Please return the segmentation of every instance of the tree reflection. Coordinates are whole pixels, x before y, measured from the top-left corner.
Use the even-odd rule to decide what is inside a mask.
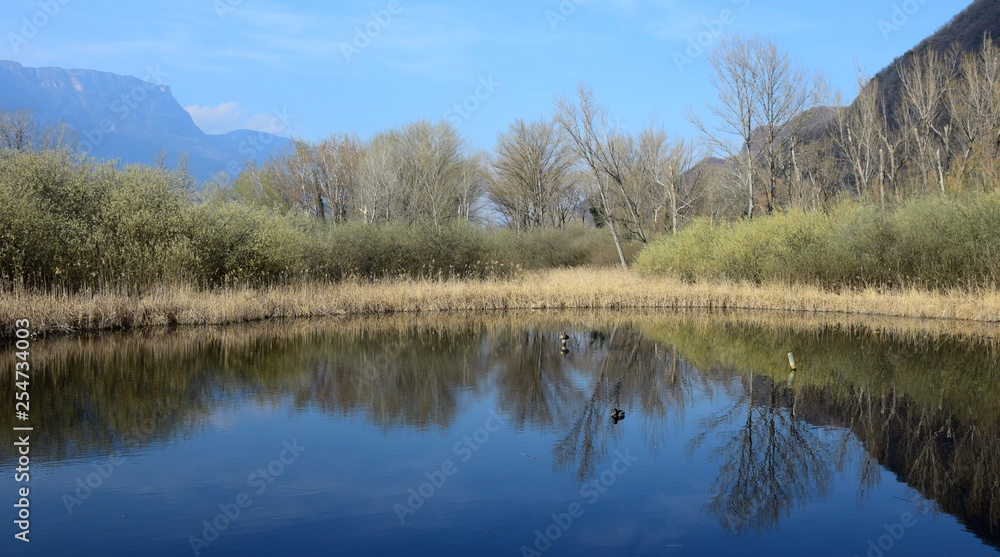
[[[655,452],[696,401],[723,389],[734,401],[707,422],[690,447],[713,446],[710,458],[720,466],[707,509],[733,533],[773,529],[798,506],[829,494],[835,472],[849,467],[857,471],[858,497],[863,501],[887,468],[912,487],[915,499],[928,498],[994,544],[1000,542],[1000,418],[995,401],[1000,398],[998,346],[938,336],[891,336],[851,327],[788,328],[783,324],[737,323],[717,318],[628,318],[586,318],[416,317],[277,323],[238,327],[87,337],[39,342],[33,356],[31,419],[46,425],[32,434],[32,456],[48,462],[166,442],[206,426],[219,407],[237,403],[358,416],[382,429],[450,427],[471,395],[492,396],[515,429],[536,429],[556,436],[552,467],[583,482],[594,477],[627,430],[640,432],[648,449]],[[0,466],[12,461],[14,416],[0,413]],[[794,381],[788,381],[785,355],[793,346],[800,369]],[[13,400],[14,386],[10,381],[0,383],[0,399]],[[11,369],[11,351],[0,351],[0,367]],[[611,411],[624,409],[628,420],[616,424]],[[569,332],[564,355],[559,331]]]
[[[512,424],[519,428],[529,426],[562,428],[571,421],[570,409],[578,406],[582,396],[581,391],[573,381],[574,363],[586,361],[590,355],[575,351],[571,360],[560,353],[560,342],[554,333],[536,329],[491,338],[490,365],[494,371],[494,381],[499,395],[499,405],[509,417]]]
[[[829,440],[818,434],[817,429],[801,422],[792,411],[793,395],[787,388],[750,373],[745,382],[745,392],[730,406],[706,422],[704,433],[692,443],[695,448],[709,436],[716,433],[724,441],[712,451],[712,459],[722,461],[717,479],[713,483],[709,510],[724,528],[735,534],[773,529],[777,527],[781,518],[789,515],[793,508],[810,500],[827,496],[832,484],[834,455]],[[728,425],[737,425],[735,430],[724,430]]]
[[[727,442],[715,457],[723,462],[719,481],[714,488],[711,510],[733,532],[772,526],[796,505],[821,496],[829,490],[829,474],[851,465],[856,471],[859,503],[877,486],[883,470],[891,471],[915,491],[910,498],[921,512],[937,507],[956,516],[976,534],[994,545],[1000,545],[1000,414],[995,402],[1000,396],[1000,367],[997,363],[998,343],[989,337],[965,338],[918,328],[911,335],[900,323],[882,324],[876,331],[857,323],[828,326],[814,322],[787,323],[786,317],[750,319],[746,323],[723,316],[695,317],[689,320],[651,326],[646,333],[662,342],[673,343],[707,375],[746,374],[742,399],[705,428]],[[794,348],[800,370],[790,386],[783,355]],[[791,467],[771,456],[777,454],[798,466]],[[841,432],[835,440],[830,428]]]
[[[599,464],[606,461],[610,448],[616,446],[622,431],[612,415],[614,409],[625,409],[632,420],[641,420],[641,429],[648,444],[654,451],[663,438],[667,427],[674,420],[682,420],[686,408],[694,399],[695,391],[701,384],[702,377],[688,367],[683,367],[674,349],[666,349],[645,337],[639,329],[632,325],[614,326],[609,333],[596,330],[591,332],[585,352],[590,355],[589,369],[596,370],[596,376],[574,411],[576,416],[554,449],[554,464],[557,472],[575,468],[575,476],[580,483],[592,478]]]

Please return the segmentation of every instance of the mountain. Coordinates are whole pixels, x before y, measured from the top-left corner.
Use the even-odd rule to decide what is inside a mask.
[[[944,53],[953,48],[968,52],[981,49],[985,38],[1000,37],[1000,0],[976,0],[945,25],[910,50],[898,57],[876,75],[879,87],[884,95],[888,115],[892,122],[894,110],[899,101],[901,85],[900,69],[909,64],[915,54],[931,49]],[[817,145],[822,149],[830,149],[829,136],[835,131],[838,117],[845,108],[820,106],[813,108],[795,117],[785,126],[789,129],[809,130],[803,142],[804,146]],[[880,24],[891,26],[884,29],[891,32],[894,26],[905,24],[905,21],[893,19]],[[755,138],[763,136],[768,130],[762,126],[753,132]],[[899,11],[899,17],[908,17],[905,12]],[[754,143],[760,144],[762,140],[757,138]],[[785,132],[779,131],[779,137]]]
[[[234,174],[246,159],[262,161],[290,145],[290,140],[270,133],[240,130],[221,135],[206,135],[173,97],[169,87],[133,77],[97,71],[54,68],[30,68],[11,61],[0,61],[0,110],[31,108],[42,126],[64,120],[78,135],[77,149],[99,158],[118,159],[127,163],[153,164],[165,151],[168,163],[176,161],[183,152],[189,156],[189,171],[196,179],[206,180],[222,170]]]
[[[891,113],[899,98],[901,86],[900,69],[908,65],[915,54],[924,52],[930,49],[943,53],[954,47],[967,52],[975,51],[981,48],[985,38],[1000,39],[1000,0],[976,0],[936,32],[922,41],[912,49],[897,58],[875,76]],[[895,25],[890,20],[884,25]]]
[[[801,139],[801,143],[806,144],[824,141],[830,131],[836,125],[837,119],[844,109],[842,107],[819,106],[808,109],[796,115],[783,125],[779,127],[775,135],[775,142],[782,145],[791,133],[796,133]],[[752,131],[751,143],[759,149],[766,143],[771,129],[767,126],[760,126]],[[745,142],[740,152],[746,152],[748,147]]]

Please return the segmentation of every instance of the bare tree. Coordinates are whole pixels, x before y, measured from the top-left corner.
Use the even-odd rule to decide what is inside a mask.
[[[946,115],[946,93],[955,71],[954,56],[940,54],[932,49],[915,55],[910,64],[900,70],[902,87],[901,108],[901,125],[912,143],[922,191],[928,193],[932,182],[936,181],[941,191],[945,190],[944,176],[946,161],[949,152],[952,127]]]
[[[483,187],[483,173],[468,151],[467,143],[453,126],[447,122],[433,124],[424,120],[403,126],[396,144],[400,180],[408,189],[409,220],[426,219],[438,227],[448,219],[472,219]]]
[[[573,196],[574,183],[569,176],[574,164],[573,153],[561,139],[553,122],[543,121],[527,123],[519,119],[504,133],[499,136],[493,159],[490,164],[492,171],[488,188],[488,197],[512,228],[519,230],[532,227],[547,226],[562,227],[568,222],[571,206],[567,201]]]
[[[314,145],[302,140],[294,140],[292,152],[273,158],[265,163],[264,170],[270,177],[281,196],[289,206],[321,220],[326,220],[326,202],[324,196],[321,170],[315,157]]]
[[[789,156],[805,135],[811,134],[818,122],[800,115],[824,102],[828,95],[825,80],[819,75],[811,75],[802,67],[793,63],[787,54],[778,50],[775,44],[758,36],[748,37],[738,35],[724,38],[718,49],[712,53],[710,60],[714,71],[712,81],[718,92],[718,103],[709,107],[720,122],[715,128],[710,128],[694,116],[692,121],[712,145],[737,162],[738,177],[744,186],[747,200],[747,217],[752,219],[755,202],[755,173],[764,172],[766,209],[769,214],[777,207],[777,185],[782,173],[782,159]],[[738,146],[731,141],[735,137],[742,143]]]
[[[877,121],[878,125],[876,129],[880,144],[879,157],[879,174],[880,178],[879,187],[880,191],[885,191],[887,183],[890,188],[894,199],[898,199],[902,193],[899,178],[903,169],[907,165],[910,158],[910,152],[905,134],[889,125],[888,105],[883,104],[881,118]]]
[[[630,146],[620,133],[609,123],[606,112],[594,99],[593,92],[581,83],[577,91],[578,102],[572,102],[565,98],[557,98],[555,120],[568,138],[577,155],[593,173],[596,198],[599,204],[598,209],[609,226],[623,268],[629,267],[621,245],[620,229],[624,218],[613,202],[613,196],[619,193],[625,198],[626,176]],[[646,241],[640,227],[640,239]]]
[[[313,147],[311,153],[320,191],[326,207],[325,212],[328,219],[338,223],[346,221],[351,215],[351,210],[358,183],[358,164],[361,148],[360,141],[351,134],[331,135]]]
[[[483,151],[466,154],[461,163],[461,179],[458,183],[457,194],[455,200],[456,218],[472,222],[478,219],[486,194],[489,181],[489,156]]]
[[[853,105],[842,111],[837,121],[838,129],[836,139],[840,152],[849,166],[857,192],[861,195],[870,194],[884,206],[886,202],[885,182],[880,177],[879,163],[883,150],[880,132],[887,125],[884,119],[884,100],[876,80],[870,80],[858,75],[859,93]]]
[[[398,132],[384,132],[377,135],[370,140],[362,151],[358,166],[359,182],[356,194],[355,212],[362,221],[369,224],[387,223],[400,216],[403,212],[402,187],[400,181],[400,159],[397,155]]]
[[[750,40],[751,53],[755,58],[754,64],[757,68],[756,96],[761,119],[759,133],[763,135],[759,142],[767,184],[766,197],[768,214],[772,213],[777,206],[777,184],[782,172],[782,159],[787,158],[795,166],[795,149],[801,145],[804,138],[813,134],[822,121],[807,112],[823,104],[829,96],[825,80],[820,74],[811,75],[801,66],[792,63],[787,53],[780,52],[775,44],[756,37]]]
[[[40,134],[35,121],[35,114],[33,110],[28,108],[13,110],[0,110],[0,149],[8,149],[18,151],[25,151],[34,149]]]
[[[709,111],[720,121],[716,127],[710,128],[692,113],[688,116],[712,147],[732,161],[734,174],[745,196],[746,218],[753,218],[755,202],[755,174],[762,151],[752,143],[755,138],[754,131],[761,119],[755,86],[759,73],[754,60],[754,45],[742,37],[723,37],[721,44],[710,56],[710,62],[714,72],[711,77],[711,82],[718,92],[718,104],[709,105]],[[740,143],[733,143],[733,137],[737,138]]]
[[[76,147],[77,135],[64,120],[60,120],[54,123],[39,124],[36,114],[32,108],[21,108],[14,110],[0,110],[0,150],[26,151],[33,150],[59,150],[68,151]]]
[[[662,127],[651,125],[643,130],[634,144],[635,152],[632,157],[638,174],[631,181],[636,187],[633,195],[643,207],[652,210],[652,222],[649,228],[656,229],[665,221],[671,234],[676,234],[682,220],[702,197],[704,192],[700,169],[696,167],[696,151],[691,143],[684,141],[670,141],[666,132]],[[661,213],[665,213],[666,217],[661,219]]]
[[[957,159],[957,173],[962,180],[973,178],[982,186],[988,183],[983,173],[997,153],[997,149],[1000,144],[1000,50],[995,43],[987,38],[979,52],[966,54],[961,60],[954,82],[947,90],[946,94],[948,114],[955,129],[955,155]]]
[[[398,221],[411,223],[426,219],[438,227],[451,219],[472,220],[476,218],[485,189],[485,157],[471,152],[455,128],[446,122],[435,124],[425,121],[419,121],[394,130],[376,135],[363,149],[357,161],[357,186],[353,202],[355,206],[353,213],[367,223]]]

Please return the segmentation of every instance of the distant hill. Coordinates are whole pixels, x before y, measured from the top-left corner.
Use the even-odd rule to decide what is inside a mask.
[[[931,49],[944,52],[955,46],[964,51],[974,51],[982,47],[985,36],[995,40],[1000,38],[1000,0],[976,0],[936,32],[922,41],[912,49],[897,58],[875,76],[884,95],[891,113],[898,100],[901,83],[899,70],[909,64],[915,54]]]
[[[797,115],[779,129],[776,134],[776,141],[785,142],[789,133],[793,131],[797,132],[803,144],[809,144],[819,141],[824,141],[829,130],[836,125],[837,119],[844,108],[840,107],[818,106],[809,109]],[[762,126],[752,131],[753,136],[752,143],[759,148],[766,142],[769,131],[768,126]],[[745,152],[748,147],[745,143],[741,151]]]
[[[133,77],[89,70],[69,70],[58,68],[30,68],[11,61],[0,61],[0,109],[32,108],[41,124],[64,120],[78,135],[77,149],[99,158],[116,159],[129,163],[153,164],[164,151],[169,165],[175,163],[182,152],[189,155],[189,170],[196,179],[205,180],[217,172],[238,169],[247,158],[260,162],[289,145],[291,140],[271,134],[247,130],[239,130],[222,135],[206,135],[172,96],[169,86],[152,83]]]
[[[890,118],[898,101],[901,82],[899,75],[900,68],[908,64],[915,54],[931,49],[943,52],[956,47],[964,51],[974,51],[981,48],[985,37],[1000,38],[1000,0],[976,0],[944,26],[910,50],[898,57],[875,76],[885,97]],[[828,137],[834,132],[838,117],[844,108],[835,107],[816,107],[797,116],[793,119],[791,127],[810,131],[804,139],[806,145],[818,143],[822,146],[829,141]],[[755,137],[766,133],[767,129],[761,128],[754,131]]]

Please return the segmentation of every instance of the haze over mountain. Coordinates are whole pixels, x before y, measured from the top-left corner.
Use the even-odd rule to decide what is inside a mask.
[[[13,61],[0,61],[0,110],[31,108],[40,124],[64,121],[78,134],[76,149],[92,156],[130,163],[152,164],[165,152],[168,165],[175,165],[181,153],[188,153],[190,173],[199,180],[206,180],[223,170],[233,176],[247,159],[261,161],[290,145],[290,140],[267,132],[238,130],[219,135],[205,134],[194,122],[191,116],[173,97],[170,89],[157,75],[157,67],[149,68],[145,79],[91,70],[25,67]],[[272,129],[279,131],[287,124],[276,113]]]

